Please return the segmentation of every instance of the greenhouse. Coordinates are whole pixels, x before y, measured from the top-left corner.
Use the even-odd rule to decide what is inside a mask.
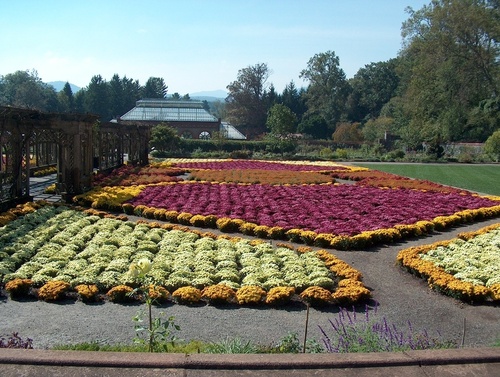
[[[147,124],[154,125],[162,123],[167,123],[178,131],[179,135],[185,138],[193,138],[197,139],[206,138],[210,138],[213,132],[220,130],[221,120],[210,114],[203,106],[203,101],[176,101],[164,99],[143,99],[136,102],[136,106],[125,114],[114,121],[120,124]]]

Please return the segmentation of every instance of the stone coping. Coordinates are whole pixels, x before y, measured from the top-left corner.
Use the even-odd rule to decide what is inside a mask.
[[[500,371],[500,346],[491,348],[468,348],[445,350],[429,350],[398,352],[360,353],[338,354],[191,354],[116,352],[73,351],[6,349],[0,349],[0,365],[20,365],[74,367],[126,368],[161,368],[215,370],[257,370],[261,369],[270,370],[329,369],[354,368],[377,368],[415,366],[458,365],[491,364]]]

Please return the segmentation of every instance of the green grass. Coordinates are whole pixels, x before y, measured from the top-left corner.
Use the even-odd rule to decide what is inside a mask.
[[[58,350],[93,351],[116,352],[148,352],[148,346],[140,344],[103,344],[95,341],[93,342],[86,342],[74,344],[63,344],[55,346],[51,349]],[[196,353],[205,352],[207,347],[207,343],[199,341],[191,341],[187,343],[182,342],[176,343],[169,348],[167,352],[174,353]]]
[[[500,165],[483,165],[439,164],[411,164],[389,163],[371,163],[369,164],[357,163],[354,165],[365,167],[374,170],[378,170],[395,174],[407,177],[426,180],[485,194],[500,196]]]

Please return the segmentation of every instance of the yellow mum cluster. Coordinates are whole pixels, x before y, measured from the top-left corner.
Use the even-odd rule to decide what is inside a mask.
[[[39,299],[46,301],[55,301],[61,298],[70,288],[70,284],[66,282],[62,281],[50,281],[45,284],[39,289],[38,294]]]
[[[120,186],[112,187],[98,187],[84,194],[78,195],[73,199],[75,203],[97,209],[121,210],[123,203],[137,196],[145,189],[146,185],[139,185],[135,186],[128,186],[124,187]]]

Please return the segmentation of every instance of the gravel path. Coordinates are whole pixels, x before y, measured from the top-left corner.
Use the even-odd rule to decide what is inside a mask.
[[[373,299],[379,303],[378,315],[404,329],[409,320],[415,330],[426,330],[435,337],[439,332],[443,338],[460,342],[464,339],[464,346],[488,346],[500,339],[500,307],[491,305],[468,305],[429,290],[425,282],[405,272],[395,265],[395,259],[399,250],[412,246],[426,244],[455,237],[460,232],[476,230],[485,226],[499,222],[499,218],[465,226],[429,236],[367,251],[331,251],[363,273],[365,283],[372,291]],[[105,303],[88,305],[80,302],[68,302],[59,304],[36,301],[19,302],[2,297],[0,301],[0,335],[7,335],[15,331],[24,338],[29,337],[33,339],[35,348],[49,348],[55,345],[95,341],[110,343],[130,343],[134,335],[132,318],[142,306]],[[264,344],[271,344],[291,332],[297,332],[302,339],[307,311],[301,306],[292,306],[285,309],[204,306],[190,307],[179,305],[169,305],[154,310],[157,315],[161,310],[168,316],[173,315],[177,324],[182,327],[177,337],[186,340],[198,339],[208,341],[217,341],[236,337]],[[327,327],[329,319],[335,318],[338,309],[330,308],[326,310],[311,309],[309,323],[309,338],[321,339],[317,325]]]

